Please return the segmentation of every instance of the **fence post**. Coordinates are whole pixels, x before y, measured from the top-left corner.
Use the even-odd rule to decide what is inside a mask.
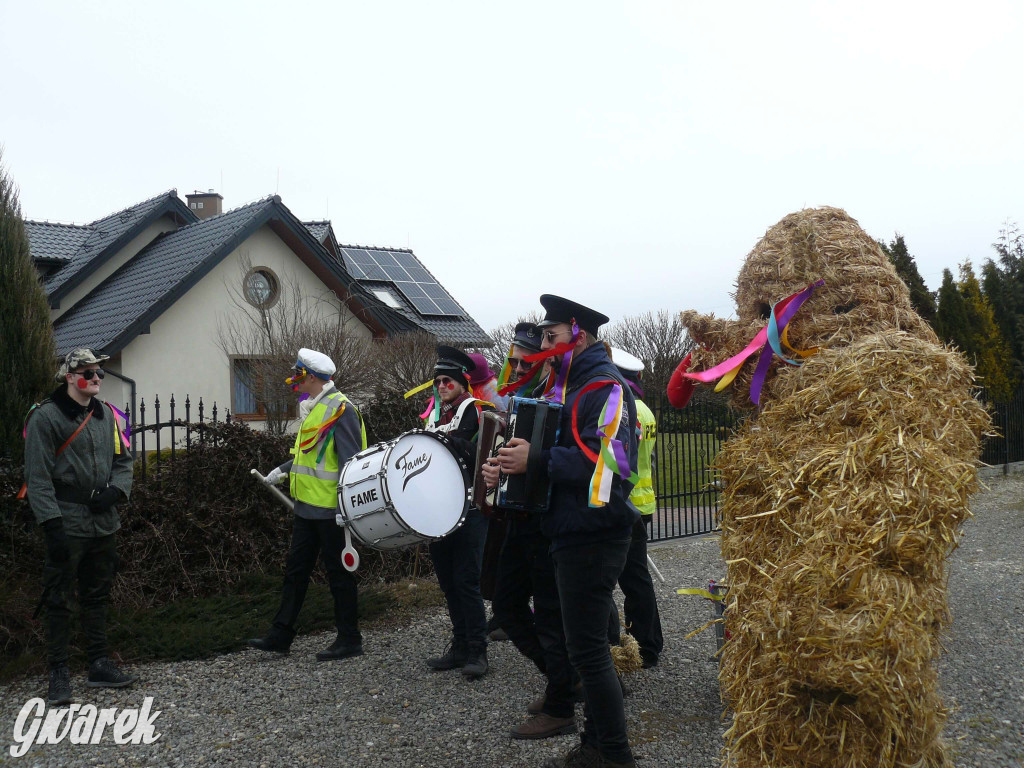
[[[1010,444],[1010,437],[1008,423],[1009,403],[1005,403],[1002,409],[1002,427],[1004,443],[1004,461],[1003,472],[1004,476],[1008,475],[1010,451],[1009,442]]]
[[[140,398],[138,430],[140,434],[141,448],[141,459],[142,457],[141,468],[142,478],[144,482],[147,474],[146,456],[145,417],[145,410],[146,410],[144,398]]]
[[[154,421],[155,431],[156,453],[156,465],[155,470],[158,477],[161,471],[161,441],[160,404],[158,395],[154,395]]]
[[[171,463],[174,464],[176,448],[175,445],[176,444],[175,421],[175,399],[172,391],[170,402],[170,416],[171,438],[171,446],[170,455]]]

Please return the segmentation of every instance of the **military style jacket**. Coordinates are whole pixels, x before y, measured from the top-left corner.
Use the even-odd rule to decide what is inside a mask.
[[[58,517],[62,518],[65,532],[70,536],[97,537],[111,534],[120,528],[118,504],[103,512],[93,512],[87,504],[58,500],[58,488],[86,495],[108,485],[116,487],[127,501],[130,494],[133,475],[133,457],[124,444],[113,414],[100,400],[94,398],[84,407],[75,402],[62,385],[35,409],[28,419],[25,449],[25,478],[30,505],[37,523]],[[57,451],[79,427],[90,410],[92,414],[90,421],[58,457]]]

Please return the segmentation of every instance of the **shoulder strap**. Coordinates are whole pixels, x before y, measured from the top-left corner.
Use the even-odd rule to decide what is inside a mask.
[[[92,417],[92,410],[90,409],[81,423],[68,439],[57,449],[56,456],[60,456],[69,446],[72,442],[81,432]]]
[[[68,439],[57,449],[55,456],[60,456],[80,433],[92,417],[92,410],[90,409],[81,423]],[[23,483],[15,497],[20,500],[27,498],[27,483]],[[33,407],[26,416],[26,425],[28,416],[36,406]]]

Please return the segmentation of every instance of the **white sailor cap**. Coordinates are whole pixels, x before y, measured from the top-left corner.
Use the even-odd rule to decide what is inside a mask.
[[[305,367],[308,371],[324,379],[329,379],[337,370],[335,365],[331,359],[326,355],[314,350],[306,348],[301,348],[298,352],[296,367],[301,366]]]
[[[611,356],[613,364],[624,373],[636,377],[645,367],[643,361],[631,354],[619,348],[611,347]]]

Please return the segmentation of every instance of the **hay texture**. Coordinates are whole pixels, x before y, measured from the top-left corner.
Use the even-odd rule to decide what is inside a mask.
[[[822,277],[826,282],[796,314],[788,333],[794,347],[820,350],[797,368],[775,359],[762,392],[761,411],[724,445],[715,462],[722,477],[722,551],[728,565],[727,627],[732,637],[723,648],[720,680],[735,719],[726,734],[725,764],[731,766],[910,767],[937,768],[951,765],[940,735],[945,717],[932,667],[948,617],[945,560],[956,545],[975,483],[980,440],[990,421],[973,395],[973,371],[960,354],[942,347],[929,327],[911,308],[908,291],[880,249],[843,210],[824,207],[788,215],[757,244],[740,271],[736,294],[738,322],[683,312],[683,320],[703,347],[690,370],[703,370],[739,351],[764,324],[772,304]],[[734,402],[747,402],[754,360],[749,360],[734,383]]]

